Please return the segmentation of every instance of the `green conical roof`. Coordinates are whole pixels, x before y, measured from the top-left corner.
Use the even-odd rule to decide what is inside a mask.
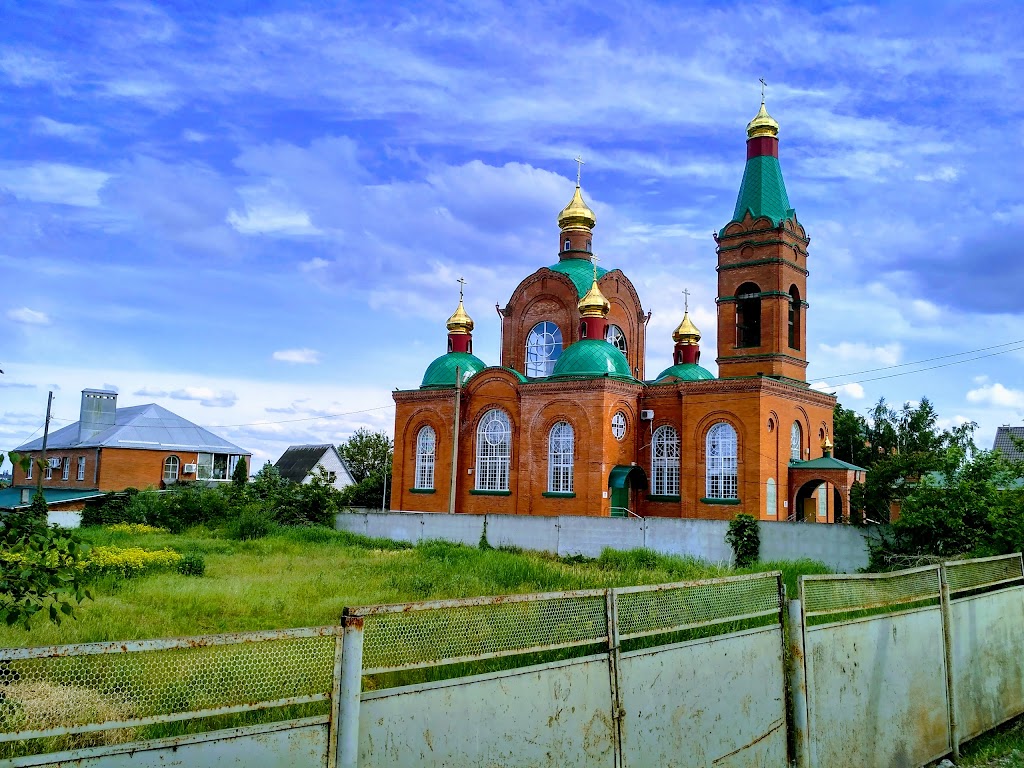
[[[748,211],[754,219],[763,216],[768,217],[777,227],[782,221],[795,218],[795,212],[790,206],[778,158],[768,155],[761,155],[747,160],[733,216],[730,223],[742,221]]]
[[[570,278],[576,287],[580,298],[588,292],[593,282],[594,271],[592,263],[588,260],[582,259],[565,259],[550,267],[552,271],[564,274]],[[598,266],[597,272],[598,279],[609,271]]]
[[[468,353],[452,352],[435,359],[427,368],[422,379],[421,388],[442,387],[454,387],[456,383],[456,370],[458,367],[463,385],[475,374],[487,367],[485,363],[474,355]]]
[[[715,377],[711,372],[699,365],[694,363],[685,363],[674,365],[664,370],[656,379],[656,383],[669,383],[665,379],[674,378],[684,381],[692,381],[713,380]]]
[[[572,344],[565,349],[557,360],[550,378],[568,377],[590,378],[607,377],[633,379],[627,360],[619,349],[606,341],[598,339],[585,339]]]

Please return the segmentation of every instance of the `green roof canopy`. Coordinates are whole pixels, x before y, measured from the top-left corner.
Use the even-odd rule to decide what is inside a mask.
[[[610,377],[621,379],[634,380],[627,361],[619,349],[606,341],[597,339],[585,339],[569,345],[557,360],[550,378],[568,378],[572,377],[585,378]]]
[[[565,259],[549,267],[552,271],[564,274],[570,278],[576,287],[580,298],[587,294],[592,284],[594,272],[592,263],[588,260],[582,259]],[[609,271],[598,266],[597,273],[599,278]]]
[[[456,383],[456,370],[458,367],[463,385],[475,374],[487,367],[485,363],[474,355],[467,353],[452,352],[435,359],[427,368],[422,379],[421,388],[429,388],[454,387]]]
[[[819,458],[807,461],[791,462],[788,467],[792,469],[829,470],[833,470],[837,469],[859,471],[869,471],[864,468],[852,464],[835,458],[831,456],[824,456]]]
[[[632,477],[634,487],[641,488],[648,488],[648,482],[644,471],[641,467],[634,465],[628,466],[622,465],[618,465],[613,467],[610,473],[608,485],[611,488],[624,488],[628,487],[628,479]]]
[[[713,380],[715,377],[711,372],[699,365],[694,363],[685,363],[672,366],[663,371],[656,379],[656,383],[670,383],[666,380],[673,378],[685,381],[692,381]]]
[[[782,221],[795,218],[795,212],[790,206],[778,158],[767,155],[751,157],[747,161],[733,216],[731,222],[742,221],[748,210],[753,218],[768,217],[777,227]]]

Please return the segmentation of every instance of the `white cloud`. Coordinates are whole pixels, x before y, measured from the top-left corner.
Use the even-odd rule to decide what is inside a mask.
[[[37,116],[33,122],[33,131],[36,133],[82,143],[91,143],[94,139],[96,131],[90,126],[63,122],[43,116]]]
[[[330,262],[325,259],[319,257],[315,257],[309,261],[301,263],[299,267],[302,272],[312,272],[322,270],[329,266]]]
[[[263,186],[248,186],[240,188],[238,192],[244,203],[244,211],[231,210],[225,220],[240,233],[248,235],[318,235],[322,232],[313,225],[309,213],[293,201],[290,192],[282,182],[276,182]]]
[[[110,178],[111,174],[92,169],[58,163],[40,162],[30,166],[0,169],[0,189],[6,189],[20,199],[36,202],[61,204],[82,207],[95,207],[100,205],[99,192]]]
[[[822,343],[820,347],[825,354],[833,356],[836,362],[854,365],[870,365],[876,367],[892,366],[898,364],[902,353],[902,348],[899,343],[894,342],[880,346],[874,346],[861,342],[848,342],[844,341],[834,345]]]
[[[1024,409],[1024,390],[1015,389],[1006,387],[1000,383],[996,382],[968,391],[966,396],[968,401],[972,403],[988,405],[1003,408]]]
[[[835,393],[840,397],[845,395],[854,400],[862,400],[865,396],[865,392],[863,387],[860,383],[853,382],[846,384],[834,386],[825,381],[820,381],[811,385],[811,389],[813,389],[824,392]]]
[[[191,129],[187,129],[182,132],[182,137],[185,141],[193,143],[205,143],[209,138],[207,134]]]
[[[293,363],[306,364],[316,364],[320,362],[320,351],[307,348],[289,349],[275,351],[272,356],[274,360]]]
[[[959,175],[959,170],[951,166],[943,166],[931,172],[923,173],[915,175],[915,180],[927,182],[936,181],[950,182],[956,180]]]
[[[170,391],[156,388],[144,387],[133,392],[134,396],[168,398],[177,400],[198,402],[201,406],[223,408],[232,407],[237,403],[238,399],[234,392],[226,390],[216,391],[208,387],[187,386]]]
[[[7,318],[15,322],[30,325],[50,325],[50,319],[46,313],[39,311],[33,310],[27,307],[21,307],[21,308],[9,310],[6,314]]]

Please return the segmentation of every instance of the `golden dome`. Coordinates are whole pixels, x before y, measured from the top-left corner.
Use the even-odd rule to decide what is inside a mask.
[[[578,308],[582,317],[606,317],[610,310],[610,303],[598,287],[596,273],[591,287],[587,294],[581,298],[578,304]]]
[[[596,216],[583,200],[579,184],[577,185],[572,199],[569,203],[559,214],[557,220],[561,229],[580,228],[592,229],[596,223]]]
[[[747,131],[748,139],[763,136],[778,137],[779,126],[778,122],[767,113],[764,101],[762,101],[759,111],[752,121],[747,126]]]
[[[672,335],[673,340],[677,343],[681,343],[694,345],[698,343],[701,337],[701,333],[689,318],[688,311],[685,311],[683,319]]]
[[[454,333],[466,334],[471,333],[474,327],[474,322],[466,312],[464,307],[461,295],[459,304],[454,314],[447,320],[447,328],[449,332]]]
[[[822,441],[821,445],[823,452],[827,454],[830,453],[833,447],[833,444],[828,434],[826,434]]]

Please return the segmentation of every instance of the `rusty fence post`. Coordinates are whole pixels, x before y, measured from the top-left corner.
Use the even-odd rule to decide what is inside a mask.
[[[801,600],[789,600],[787,604],[788,610],[787,635],[787,672],[791,703],[791,726],[793,730],[794,755],[797,768],[809,768],[809,733],[805,660],[804,631]]]
[[[609,666],[612,710],[612,733],[613,765],[619,768],[623,767],[622,728],[625,711],[621,704],[620,644],[619,637],[617,607],[617,596],[614,589],[607,589],[606,594],[606,612],[608,639]]]
[[[341,712],[340,700],[343,653],[343,628],[340,624],[335,630],[335,651],[332,684],[327,761],[327,768],[336,768],[338,759],[338,735]]]
[[[363,618],[359,616],[350,616],[347,607],[342,614],[342,657],[340,661],[340,674],[337,685],[338,695],[335,712],[337,716],[337,738],[336,767],[341,768],[357,768],[359,755],[359,726],[363,649]]]
[[[958,730],[953,662],[951,600],[946,565],[942,564],[939,569],[940,577],[940,595],[941,615],[945,664],[949,729],[951,749],[954,760],[959,760],[960,754],[960,742]]]

